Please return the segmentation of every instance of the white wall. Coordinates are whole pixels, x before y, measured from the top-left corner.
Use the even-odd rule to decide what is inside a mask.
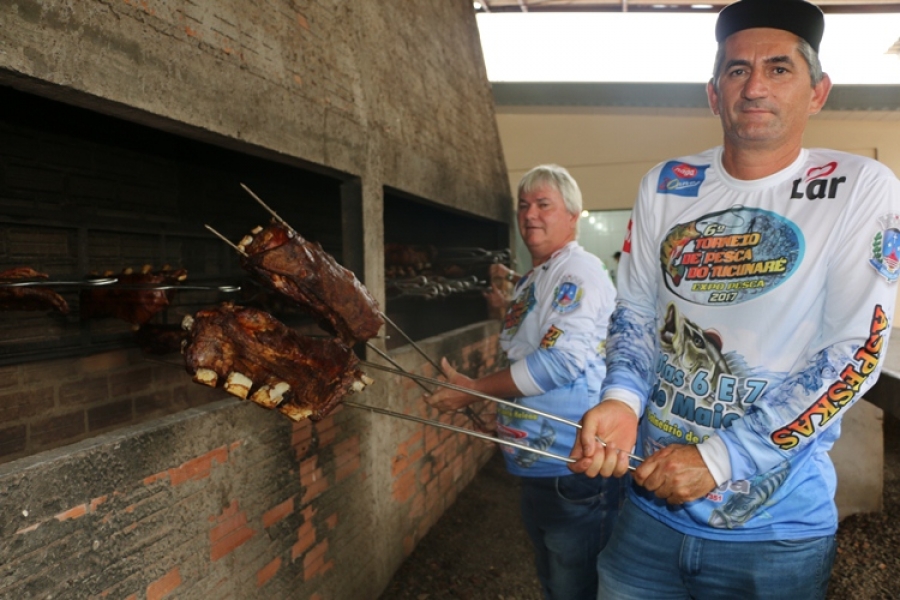
[[[497,106],[497,119],[512,188],[529,168],[541,163],[554,162],[567,167],[582,187],[586,210],[598,210],[631,208],[640,177],[656,163],[676,156],[690,154],[720,144],[722,135],[718,119],[709,111],[690,109],[665,114],[637,109],[620,109],[514,108]],[[876,157],[900,175],[900,116],[887,120],[867,120],[865,112],[849,113],[818,114],[810,122],[804,142],[807,147],[827,147]]]

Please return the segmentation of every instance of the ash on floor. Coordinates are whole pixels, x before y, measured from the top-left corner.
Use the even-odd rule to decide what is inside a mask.
[[[499,451],[491,459],[400,568],[379,600],[541,600],[540,588],[534,572],[532,550],[519,518],[517,480],[506,472]],[[842,521],[838,533],[838,552],[827,600],[884,600],[900,598],[900,420],[886,414],[884,428],[885,462],[884,487],[884,509],[881,513],[852,515]]]

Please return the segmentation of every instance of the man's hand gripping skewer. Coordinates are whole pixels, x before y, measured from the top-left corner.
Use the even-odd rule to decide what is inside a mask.
[[[607,400],[586,413],[582,421],[582,429],[570,456],[577,461],[569,464],[569,468],[575,473],[584,473],[589,476],[622,477],[632,468],[635,482],[671,504],[681,504],[701,498],[714,489],[716,483],[695,445],[672,444],[648,457],[636,468],[629,464],[633,457],[629,452],[636,442],[638,418],[630,406],[620,401]]]
[[[623,477],[629,470],[631,458],[629,452],[635,446],[638,420],[632,408],[625,403],[614,400],[608,400],[594,407],[585,414],[582,420],[582,428],[570,455],[576,462],[569,464],[569,469],[576,473],[583,473],[591,477],[601,476],[606,477]]]

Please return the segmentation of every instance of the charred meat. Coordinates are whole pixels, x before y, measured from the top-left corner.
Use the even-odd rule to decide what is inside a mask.
[[[70,310],[67,302],[59,294],[45,286],[0,286],[0,310],[45,311],[55,311],[67,316]],[[36,271],[29,267],[18,267],[0,271],[0,283],[20,283],[26,280],[37,279],[47,279],[49,275]]]
[[[220,387],[232,395],[252,401],[266,408],[276,408],[294,421],[305,419],[319,420],[333,410],[344,396],[361,390],[372,381],[357,368],[359,360],[342,341],[332,338],[313,338],[300,335],[264,311],[226,303],[217,307],[200,311],[185,319],[184,328],[189,331],[189,339],[184,348],[186,367],[195,382],[212,387]]]
[[[337,263],[334,258],[323,250],[320,244],[308,241],[281,224],[274,222],[265,228],[257,227],[237,245],[247,255],[242,257],[242,264],[255,278],[304,307],[317,319],[322,327],[348,344],[363,342],[375,336],[384,324],[377,302],[351,272]]]
[[[187,278],[187,272],[183,269],[172,270],[168,266],[156,271],[149,265],[145,265],[140,272],[135,272],[131,269],[125,269],[121,274],[104,273],[103,276],[114,276],[118,280],[115,284],[84,289],[80,294],[80,314],[82,319],[117,318],[135,325],[143,325],[168,306],[174,298],[175,289],[154,289],[160,287],[176,286]]]

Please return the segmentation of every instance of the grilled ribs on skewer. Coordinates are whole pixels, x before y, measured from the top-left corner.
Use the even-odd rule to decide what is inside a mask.
[[[358,359],[346,345],[337,339],[304,337],[290,329],[265,311],[225,303],[217,307],[203,310],[185,319],[185,327],[190,333],[184,352],[187,370],[196,382],[212,387],[222,387],[229,393],[243,399],[248,399],[266,408],[276,408],[294,421],[305,419],[319,420],[333,410],[344,396],[361,390],[372,381],[358,369]]]
[[[51,289],[42,286],[0,287],[0,310],[16,310],[33,311],[52,310],[65,315],[69,314],[70,309],[65,299]],[[28,279],[47,279],[49,275],[37,271],[29,267],[16,267],[0,272],[0,283],[12,283]]]
[[[155,272],[150,265],[145,265],[138,273],[129,268],[116,275],[116,284],[85,289],[80,292],[80,315],[82,319],[89,319],[114,317],[135,325],[142,325],[148,322],[152,317],[166,308],[174,298],[175,290],[153,289],[153,286],[170,286],[179,284],[187,278],[187,271],[183,269],[172,270],[167,266]],[[107,277],[113,273],[106,272]],[[147,289],[139,288],[147,285]]]
[[[375,336],[384,324],[377,302],[351,272],[337,263],[318,243],[310,242],[278,222],[273,221],[269,226],[256,228],[237,245],[244,254],[241,258],[242,266],[260,281],[306,308],[329,333],[336,334],[345,344],[364,342]]]

